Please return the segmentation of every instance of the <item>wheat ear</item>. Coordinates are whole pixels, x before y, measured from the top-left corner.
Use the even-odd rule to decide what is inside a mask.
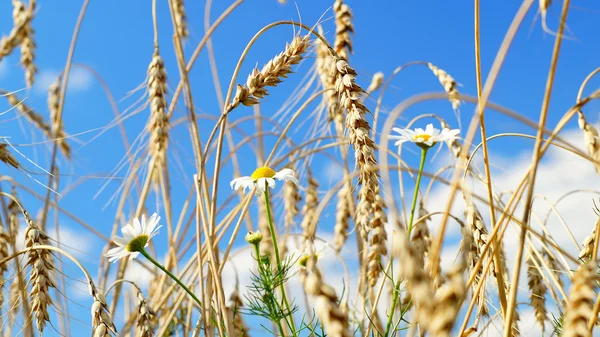
[[[42,334],[46,323],[50,321],[48,309],[53,303],[50,295],[49,288],[56,287],[51,273],[55,270],[51,252],[47,250],[39,250],[29,250],[28,256],[27,265],[31,267],[30,282],[32,286],[30,296],[32,301],[31,314],[35,319],[38,331]],[[40,245],[49,245],[48,237],[45,232],[35,225],[27,213],[22,211],[28,224],[27,230],[25,234],[25,246],[29,248]]]
[[[342,2],[344,0],[335,0],[333,7],[335,18],[336,32],[334,44],[334,49],[341,58],[347,61],[350,53],[353,52],[352,42],[350,34],[354,32],[354,28],[352,22],[353,15],[348,5]]]
[[[260,70],[256,68],[249,74],[245,86],[238,84],[233,101],[228,105],[226,111],[230,112],[241,104],[251,106],[259,103],[259,100],[268,94],[266,87],[271,86],[275,86],[282,82],[292,71],[291,67],[299,63],[310,44],[309,34],[305,36],[297,36],[290,43],[286,44],[286,49],[272,59]]]
[[[335,75],[336,81],[335,89],[339,96],[341,106],[347,111],[346,120],[346,126],[349,138],[354,148],[355,154],[355,159],[359,172],[358,180],[361,185],[359,192],[355,220],[356,224],[363,239],[370,243],[370,256],[377,255],[378,264],[381,265],[381,259],[385,252],[381,247],[385,247],[386,233],[383,227],[385,220],[385,206],[383,200],[379,195],[378,167],[375,155],[374,142],[370,135],[370,126],[364,117],[368,110],[359,99],[364,91],[355,81],[356,72],[343,60],[338,60],[332,70]],[[372,268],[369,284],[376,281]],[[368,240],[369,235],[376,237]]]
[[[597,273],[596,263],[592,260],[581,265],[574,274],[566,308],[563,318],[563,337],[591,337],[592,333],[588,328],[588,323],[590,319],[596,319],[592,317],[594,303],[596,296],[595,290],[600,279]]]
[[[172,5],[173,3],[173,12],[176,30],[178,35],[183,38],[187,38],[189,35],[187,20],[187,17],[185,11],[184,0],[173,0]]]
[[[320,272],[316,266],[316,256],[313,254],[309,254],[306,267],[301,270],[305,292],[315,298],[314,310],[323,325],[328,336],[333,337],[348,337],[352,336],[349,329],[349,322],[347,313],[338,306],[338,298],[334,289],[330,286],[324,283]]]

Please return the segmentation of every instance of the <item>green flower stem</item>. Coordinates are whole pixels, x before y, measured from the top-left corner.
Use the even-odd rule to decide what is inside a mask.
[[[201,313],[202,311],[202,304],[201,302],[191,290],[185,285],[173,274],[163,266],[154,259],[142,248],[141,249],[137,251],[141,254],[153,264],[156,266],[170,277],[190,295],[199,306],[200,308]]]
[[[412,202],[410,215],[408,227],[408,237],[410,241],[411,232],[413,228],[414,216],[415,211],[418,197],[422,174],[427,154],[428,147],[422,147],[421,155],[420,164],[418,173]],[[398,281],[395,286],[390,314],[387,323],[385,332],[383,336],[388,337],[389,335],[393,320],[395,308],[397,303],[400,291],[400,287],[401,281]]]
[[[423,170],[427,154],[429,148],[425,147],[422,147],[420,164],[416,182],[415,187],[411,208],[410,217],[408,227],[408,235],[410,240],[411,231],[413,227],[414,215],[417,202],[418,196],[422,175]]]
[[[267,215],[274,253],[275,254],[278,271],[280,274],[282,271],[282,265],[280,257],[275,233],[275,229],[273,224],[272,217],[269,200],[268,186],[265,186],[264,194],[266,207]],[[283,300],[285,306],[287,310],[291,313],[292,311],[286,296],[284,282],[282,282],[280,286]],[[290,314],[289,324],[291,328],[293,336],[297,335],[296,329],[294,323],[293,314]]]

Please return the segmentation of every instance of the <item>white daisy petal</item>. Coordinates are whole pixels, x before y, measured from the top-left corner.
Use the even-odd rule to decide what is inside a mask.
[[[130,251],[132,242],[132,241],[136,240],[136,244],[132,245],[134,247],[138,247],[142,244],[146,247],[152,237],[158,234],[158,229],[162,226],[158,226],[160,218],[155,212],[148,220],[145,215],[141,215],[141,221],[137,218],[133,219],[132,224],[127,224],[121,228],[122,237],[115,237],[113,240],[117,247],[111,248],[105,255],[109,260],[111,262],[115,262],[120,259],[128,256],[132,259],[139,255],[139,251]]]
[[[395,128],[391,130],[398,133],[402,136],[390,135],[388,139],[396,140],[395,145],[398,146],[407,141],[412,142],[423,147],[429,148],[442,141],[449,141],[455,139],[460,132],[458,129],[452,130],[445,128],[442,130],[435,128],[431,123],[426,126],[425,131],[421,128],[416,128],[415,130]]]

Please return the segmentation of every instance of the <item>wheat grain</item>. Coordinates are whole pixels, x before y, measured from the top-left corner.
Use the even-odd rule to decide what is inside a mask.
[[[465,265],[468,272],[472,273],[475,266],[480,258],[480,248],[476,242],[472,230],[473,226],[465,226],[465,224],[461,224],[462,239],[460,245],[460,249],[463,255],[465,255]],[[478,307],[478,316],[488,316],[488,310],[486,302],[485,289],[485,284],[481,291],[477,296],[476,300]],[[482,268],[479,268],[476,273],[474,280],[472,283],[472,292],[475,293],[482,279],[483,273]]]
[[[346,240],[348,234],[347,233],[349,226],[349,222],[352,215],[351,211],[352,195],[352,186],[350,181],[346,180],[343,187],[339,190],[337,194],[336,217],[336,223],[334,227],[334,235],[333,242],[336,252],[340,252]]]
[[[371,82],[367,88],[366,93],[370,95],[371,94],[376,91],[383,85],[384,81],[384,74],[381,72],[376,72],[373,76]]]
[[[286,44],[285,50],[269,61],[260,71],[256,67],[248,76],[245,86],[238,84],[233,101],[227,107],[226,112],[230,112],[241,104],[251,106],[259,103],[259,100],[268,94],[266,87],[271,86],[276,86],[292,72],[291,66],[298,64],[302,59],[304,54],[310,45],[310,40],[308,35],[304,36],[298,36],[293,39],[291,43]]]
[[[32,301],[31,314],[35,318],[38,331],[42,334],[46,323],[50,321],[48,307],[52,305],[52,299],[50,295],[49,288],[56,287],[51,274],[54,269],[54,263],[50,251],[46,250],[31,250],[28,254],[27,265],[31,267],[30,282],[32,286],[30,296]],[[25,235],[25,246],[29,248],[39,245],[49,245],[48,236],[40,228],[35,225],[26,212],[23,212],[28,225]]]
[[[304,246],[306,248],[307,243],[312,242],[315,240],[317,221],[314,220],[316,210],[319,204],[318,196],[317,191],[319,185],[317,181],[316,181],[309,172],[308,177],[308,184],[306,192],[306,197],[305,203],[302,210],[302,214],[304,215],[301,225],[302,230],[303,228]]]
[[[527,267],[528,285],[531,292],[530,297],[530,302],[533,308],[534,308],[535,316],[543,331],[545,322],[547,319],[547,312],[545,302],[545,297],[547,289],[540,271],[536,266],[533,260],[535,257],[531,254],[527,259]]]
[[[91,310],[92,318],[92,332],[94,337],[111,337],[111,334],[117,334],[116,326],[114,324],[108,308],[105,296],[97,290],[94,284],[90,280],[89,287],[89,291],[94,300]]]
[[[58,76],[56,80],[49,86],[47,102],[48,108],[50,112],[51,128],[52,134],[56,137],[56,141],[59,147],[67,159],[71,159],[71,150],[69,145],[66,141],[66,135],[64,129],[64,125],[62,119],[63,118],[59,119],[59,106],[61,83],[61,76]]]
[[[23,32],[25,27],[28,23],[31,17],[27,12],[26,7],[21,1],[13,1],[13,10],[12,14],[13,20],[13,27],[10,32],[8,36],[3,36],[0,40],[0,60],[6,56],[12,53],[13,49],[21,44],[23,37],[24,33]]]
[[[10,242],[10,237],[8,233],[4,230],[4,225],[0,223],[0,260],[6,259],[9,255],[9,250],[8,250]],[[4,275],[8,268],[8,263],[3,263],[5,264],[0,264],[0,308],[2,308],[4,303],[4,288],[6,285],[6,280]]]
[[[417,254],[416,250],[410,245],[406,231],[394,232],[394,238],[392,248],[392,255],[401,261],[399,274],[401,278],[406,281],[406,287],[411,299],[411,303],[416,307],[416,314],[415,321],[419,323],[427,331],[431,322],[429,317],[433,311],[435,302],[434,299],[434,293],[431,280],[429,276],[424,270],[424,266],[422,260]]]
[[[367,237],[370,232],[378,237],[371,240],[370,244],[385,245],[385,231],[382,226],[385,221],[384,205],[383,200],[379,196],[378,166],[375,156],[374,143],[370,135],[370,127],[364,116],[368,110],[359,100],[363,90],[355,81],[356,72],[343,60],[337,60],[334,70],[336,81],[336,91],[340,98],[340,105],[347,111],[346,120],[346,126],[350,140],[353,145],[355,153],[355,159],[359,173],[358,181],[361,185],[359,192],[355,220],[356,225],[363,238],[368,242]],[[370,255],[383,254],[383,250],[378,247],[371,247]],[[371,276],[370,282],[374,281]]]
[[[419,200],[419,206],[418,217],[420,221],[415,223],[412,229],[411,236],[411,242],[416,251],[418,256],[426,257],[426,255],[429,251],[431,241],[429,229],[427,225],[428,218],[424,218],[428,213],[426,209],[424,208],[422,200]]]
[[[446,143],[456,158],[459,158],[461,150],[462,150],[462,145],[458,139],[459,138],[452,138],[451,140],[447,140]],[[443,120],[441,120],[441,128],[444,129],[451,129],[449,125]]]
[[[316,43],[316,68],[322,86],[325,91],[323,95],[327,108],[327,113],[329,122],[334,121],[335,123],[336,130],[339,136],[343,136],[343,112],[340,108],[338,95],[335,89],[335,85],[336,81],[335,74],[332,70],[334,67],[335,58],[331,55],[329,47],[324,42],[317,38]],[[323,35],[323,31],[321,26],[318,26],[318,31],[320,35]]]
[[[352,22],[353,15],[348,5],[342,2],[344,0],[337,0],[334,2],[333,9],[335,16],[336,32],[334,44],[334,49],[338,56],[344,60],[348,61],[349,54],[353,52],[352,41],[349,35],[354,32],[354,28]]]
[[[35,75],[37,72],[37,67],[34,62],[36,45],[34,39],[34,31],[31,25],[31,23],[33,16],[33,7],[32,12],[28,15],[30,16],[28,20],[24,20],[25,22],[22,28],[21,34],[22,34],[20,47],[21,51],[20,63],[25,70],[25,77],[27,86],[30,88],[32,87],[35,79]]]
[[[464,263],[460,263],[454,266],[449,274],[449,281],[436,292],[435,297],[435,306],[431,318],[430,330],[431,336],[440,337],[450,337],[452,329],[462,303],[466,295],[466,284],[462,274],[464,267]]]
[[[584,138],[584,143],[586,147],[588,153],[594,160],[594,166],[597,173],[600,174],[600,145],[599,136],[598,132],[595,127],[587,122],[582,112],[578,110],[578,124],[580,128],[583,132]]]
[[[338,305],[338,299],[334,289],[330,286],[324,283],[320,272],[316,266],[316,258],[314,254],[309,254],[306,267],[301,270],[305,290],[307,294],[314,296],[315,300],[314,309],[317,316],[323,325],[327,336],[334,337],[348,337],[352,336],[349,329],[348,315]]]
[[[137,293],[138,307],[137,326],[139,329],[139,337],[152,337],[154,334],[154,330],[152,321],[155,314],[154,310],[150,307],[147,301],[144,297],[140,289],[136,285]]]
[[[457,111],[459,108],[461,103],[459,94],[458,89],[459,84],[455,81],[453,77],[443,70],[431,63],[426,63],[429,68],[438,79],[444,88],[444,89],[449,96],[449,100],[451,103],[454,110]]]
[[[582,247],[579,253],[578,258],[585,261],[588,261],[594,258],[592,256],[596,233],[596,227],[594,227],[594,228],[590,234],[585,238],[582,244]]]
[[[17,202],[13,198],[15,199],[17,198],[16,194],[16,190],[13,185],[12,197],[7,207],[9,212],[8,216],[9,222],[9,235],[10,243],[14,245],[16,243],[16,239],[19,231],[20,223],[20,208]]]
[[[178,35],[183,38],[187,38],[189,35],[187,20],[187,17],[185,11],[184,0],[173,0],[173,12],[176,30]]]
[[[563,318],[563,337],[591,337],[592,333],[588,328],[588,323],[592,315],[594,303],[596,296],[595,290],[597,283],[600,279],[596,271],[596,262],[590,261],[581,265],[573,275],[572,284],[569,294],[567,304]]]
[[[228,313],[231,317],[230,322],[232,322],[233,327],[234,337],[249,337],[248,331],[249,331],[243,320],[241,310],[243,303],[241,298],[237,289],[231,294],[230,299],[232,305],[227,307]]]
[[[286,228],[291,228],[294,224],[294,220],[299,211],[298,203],[302,200],[302,198],[298,190],[298,186],[295,184],[284,184],[284,202],[285,216],[284,221]]]
[[[374,195],[375,199],[372,205],[372,216],[369,227],[370,233],[368,258],[367,259],[368,267],[367,276],[369,284],[374,287],[382,272],[383,259],[387,254],[387,249],[386,245],[387,237],[387,233],[385,229],[385,225],[387,222],[387,216],[385,212],[385,205],[380,194],[379,185],[375,185]]]
[[[154,160],[154,168],[163,168],[166,164],[166,154],[168,143],[169,117],[166,110],[167,106],[166,96],[167,94],[167,85],[166,72],[163,60],[159,53],[159,49],[155,48],[147,73],[147,83],[148,97],[150,104],[150,120],[148,126],[148,132],[150,133],[149,146],[149,154]],[[156,184],[158,185],[158,174],[154,174]]]

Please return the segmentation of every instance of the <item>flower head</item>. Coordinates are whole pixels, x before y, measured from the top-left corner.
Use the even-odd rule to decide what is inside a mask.
[[[297,185],[298,181],[293,170],[287,168],[277,172],[268,167],[262,167],[255,170],[252,175],[233,179],[230,184],[231,188],[237,190],[242,187],[244,192],[248,189],[251,189],[256,186],[255,194],[259,196],[264,193],[267,187],[274,188],[276,184],[274,179],[285,181],[291,181]]]
[[[128,224],[121,229],[123,237],[115,237],[114,242],[118,247],[110,249],[105,255],[111,262],[115,262],[121,258],[128,256],[131,259],[135,258],[143,248],[147,246],[151,238],[158,234],[158,229],[162,226],[156,226],[160,220],[160,218],[155,212],[147,221],[145,215],[142,215],[141,222],[136,218],[134,218],[133,224]]]
[[[401,135],[391,135],[389,139],[397,140],[394,145],[398,146],[407,141],[412,142],[423,148],[429,148],[442,141],[450,141],[458,137],[460,130],[456,129],[451,130],[447,128],[440,130],[433,127],[433,124],[428,124],[425,130],[418,128],[414,130],[407,129],[393,128],[392,130],[400,134]]]
[[[263,235],[258,231],[254,232],[250,231],[245,237],[246,241],[250,243],[251,244],[255,245],[259,244],[262,240],[263,239]]]

